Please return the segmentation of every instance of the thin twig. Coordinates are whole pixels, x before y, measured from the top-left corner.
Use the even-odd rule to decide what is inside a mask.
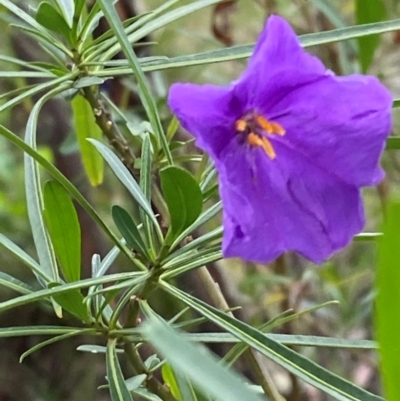
[[[146,374],[147,378],[144,383],[148,390],[159,397],[165,401],[178,401],[167,388],[156,378],[151,374],[153,373],[148,372],[146,367],[134,346],[129,342],[125,340],[124,348],[125,354],[129,362],[137,374]]]
[[[284,398],[279,393],[272,380],[266,372],[262,370],[251,349],[247,349],[246,355],[252,369],[252,370],[267,396],[273,401],[284,401]],[[202,281],[202,283],[208,292],[216,307],[221,310],[226,311],[229,315],[233,317],[232,311],[229,311],[229,306],[218,284],[213,279],[206,266],[202,266],[198,271],[199,276]]]

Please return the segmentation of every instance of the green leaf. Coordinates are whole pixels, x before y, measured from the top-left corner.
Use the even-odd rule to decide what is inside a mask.
[[[361,25],[383,21],[387,16],[387,14],[384,1],[380,0],[356,0],[356,24]],[[371,35],[369,36],[358,38],[359,52],[359,56],[362,72],[366,73],[373,59],[375,51],[378,46],[380,41],[380,37],[376,35]]]
[[[217,50],[189,55],[147,61],[142,59],[141,63],[144,71],[151,71],[172,68],[185,67],[227,61],[246,58],[251,56],[254,46],[252,45],[239,45]],[[322,32],[307,34],[299,36],[299,40],[303,47],[308,47],[347,40],[377,34],[399,30],[400,28],[400,19],[381,22],[336,29]],[[127,74],[129,70],[120,71],[121,74]]]
[[[86,2],[86,0],[74,0],[75,2],[75,15],[80,16],[85,6]]]
[[[81,290],[76,289],[69,292],[53,295],[53,299],[64,309],[73,315],[77,317],[86,323],[91,323],[91,319],[87,309],[84,303],[84,298],[80,291]],[[57,283],[49,283],[49,290],[62,285]]]
[[[93,220],[95,222],[101,227],[103,231],[112,241],[140,270],[148,270],[135,259],[129,250],[110,230],[108,226],[100,217],[94,209],[77,189],[59,170],[32,147],[12,132],[0,124],[0,135],[4,137],[35,160],[39,164],[59,182],[66,190],[82,207]]]
[[[101,85],[105,80],[99,77],[95,76],[85,76],[75,81],[73,86],[75,89],[79,89],[94,85]],[[90,114],[93,118],[93,113],[88,104],[86,107],[89,107],[90,113]],[[81,97],[83,96],[78,96]]]
[[[387,208],[386,218],[383,228],[384,235],[378,244],[378,268],[376,284],[377,291],[376,308],[376,331],[379,344],[381,360],[382,373],[385,390],[388,401],[396,401],[400,399],[400,385],[398,379],[398,374],[400,370],[400,359],[398,349],[400,323],[398,318],[400,314],[400,294],[399,290],[400,276],[400,270],[398,264],[400,257],[400,201],[396,200],[390,202]]]
[[[143,327],[142,332],[145,337],[159,352],[165,356],[169,364],[182,374],[187,375],[193,384],[205,394],[210,395],[213,399],[221,401],[260,401],[261,399],[250,390],[244,383],[244,378],[222,367],[217,358],[210,353],[206,348],[193,345],[185,340],[179,335],[159,319],[148,315],[148,320]]]
[[[50,278],[42,272],[40,265],[29,255],[17,245],[10,240],[2,234],[0,232],[0,245],[4,246],[7,249],[16,256],[19,260],[25,264],[37,275],[48,281]]]
[[[274,341],[290,346],[298,346],[332,348],[355,349],[377,349],[378,347],[376,342],[369,340],[362,340],[344,339],[331,337],[300,335],[274,334],[269,333],[264,335]],[[184,337],[190,341],[210,343],[238,343],[242,341],[232,334],[226,333],[214,332],[212,333],[187,333]]]
[[[81,274],[81,233],[80,226],[76,210],[70,197],[63,187],[56,181],[48,181],[45,185],[43,194],[44,206],[43,214],[49,235],[65,279],[70,282],[79,281]]]
[[[145,374],[141,374],[130,378],[125,381],[126,383],[126,385],[129,391],[133,391],[140,387],[143,383],[147,377],[147,375]]]
[[[93,143],[99,152],[104,158],[111,168],[117,177],[121,182],[126,187],[133,197],[142,208],[147,214],[154,225],[157,233],[160,239],[164,238],[163,237],[158,222],[148,201],[142,191],[140,187],[132,176],[129,171],[113,152],[107,147],[100,142],[89,138],[89,142]]]
[[[201,191],[196,181],[189,172],[181,168],[175,167],[166,167],[160,171],[161,186],[164,197],[167,204],[170,216],[170,230],[167,236],[166,242],[171,245],[175,239],[198,218],[202,209],[202,196]]]
[[[39,6],[36,15],[36,21],[44,27],[52,31],[61,35],[70,42],[70,28],[64,18],[53,6],[46,2],[42,2]]]
[[[74,0],[56,0],[56,2],[68,26],[68,27],[72,27],[74,12],[75,7]]]
[[[269,358],[306,382],[340,401],[383,401],[383,399],[360,388],[332,373],[292,350],[264,335],[263,333],[244,323],[177,289],[164,282],[160,281],[159,285],[171,295],[180,300],[220,327],[234,335],[245,343]]]
[[[87,175],[92,186],[100,185],[103,181],[104,161],[92,144],[87,141],[88,138],[92,138],[100,141],[102,137],[102,131],[96,124],[92,109],[86,99],[82,95],[77,95],[71,102],[73,113],[75,129],[83,163]]]
[[[52,335],[59,335],[63,334],[72,333],[82,329],[81,328],[62,326],[18,326],[15,327],[0,328],[0,338],[18,337],[25,336],[32,336],[43,335],[47,336]],[[85,329],[86,334],[95,334],[95,330],[91,329]]]
[[[200,215],[198,219],[178,236],[170,248],[173,249],[178,246],[181,241],[194,231],[207,222],[211,219],[222,210],[222,203],[223,202],[219,201],[202,213]]]
[[[162,279],[167,280],[209,263],[215,262],[222,259],[223,257],[220,244],[205,249],[191,255],[185,255],[179,261],[174,260],[172,264],[171,262],[162,267],[168,269],[168,270],[160,276]]]
[[[60,335],[56,337],[51,338],[38,344],[37,344],[25,352],[20,356],[19,362],[22,363],[25,358],[40,349],[46,346],[75,336],[80,335],[86,334],[88,329],[78,329],[78,330]]]
[[[152,156],[150,136],[149,134],[145,134],[143,139],[142,146],[141,158],[140,181],[140,186],[142,190],[144,195],[149,203],[151,202],[152,169]],[[143,225],[146,241],[150,250],[152,256],[156,255],[156,247],[154,239],[154,231],[149,218],[143,210],[140,210],[140,219]]]
[[[121,368],[117,357],[116,348],[116,339],[109,339],[107,345],[106,360],[107,380],[108,380],[111,398],[112,401],[133,401],[130,393],[128,389],[124,378],[122,374]]]
[[[165,363],[162,367],[161,369],[162,377],[165,383],[169,388],[173,396],[178,400],[183,401],[178,386],[175,375],[170,365]]]
[[[40,267],[45,275],[55,282],[59,281],[58,271],[53,247],[49,240],[44,223],[42,213],[43,208],[42,189],[40,183],[40,179],[38,167],[36,162],[29,154],[24,154],[25,187],[28,213],[29,220],[37,253],[40,263]],[[25,134],[25,142],[36,151],[36,133],[39,114],[44,104],[53,97],[64,90],[62,86],[52,90],[38,100],[32,110],[27,123]]]
[[[137,81],[139,89],[139,96],[158,141],[162,148],[169,164],[173,164],[172,158],[161,123],[155,100],[151,93],[149,85],[146,77],[141,69],[139,62],[127,37],[114,5],[108,0],[98,0],[98,3],[102,9],[103,13],[115,35],[129,63],[129,65]]]
[[[2,272],[0,272],[0,285],[4,286],[22,294],[28,294],[34,291],[32,287],[25,283],[17,279],[6,273]]]
[[[36,85],[28,90],[25,91],[19,95],[10,99],[10,100],[0,106],[0,113],[20,103],[24,100],[33,96],[41,92],[49,89],[52,87],[56,87],[65,86],[61,84],[63,84],[67,81],[71,81],[72,86],[72,81],[77,73],[74,72],[52,80]],[[68,86],[63,89],[68,90]]]
[[[89,352],[94,354],[99,353],[104,353],[104,355],[107,351],[107,347],[96,345],[88,344],[90,345],[79,345],[81,346],[77,347],[77,351],[84,352]],[[116,352],[119,353],[124,353],[124,350],[122,349],[116,349]]]
[[[137,252],[143,256],[148,258],[148,254],[144,243],[140,233],[135,224],[132,218],[127,211],[118,205],[114,205],[112,208],[112,217],[116,226],[126,241],[129,247],[133,248]]]
[[[37,291],[11,299],[0,303],[0,312],[33,302],[41,300],[53,298],[61,294],[72,292],[75,290],[103,284],[105,283],[131,279],[138,276],[142,276],[143,272],[130,272],[128,273],[121,273],[104,276],[99,278],[80,280],[80,281],[67,284],[61,284],[51,288]]]
[[[41,33],[47,38],[50,43],[54,40],[42,26],[41,24],[40,24],[33,18],[21,8],[16,5],[15,2],[12,2],[8,0],[0,0],[0,4],[17,16],[19,18],[36,30]]]

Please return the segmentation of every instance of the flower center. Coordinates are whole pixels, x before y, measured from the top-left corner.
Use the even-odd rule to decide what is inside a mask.
[[[262,147],[268,157],[272,160],[277,156],[271,142],[267,137],[267,135],[277,135],[281,136],[285,135],[285,129],[278,123],[270,121],[261,115],[253,112],[245,115],[240,119],[236,121],[235,126],[236,131],[246,140],[249,145],[253,146]]]

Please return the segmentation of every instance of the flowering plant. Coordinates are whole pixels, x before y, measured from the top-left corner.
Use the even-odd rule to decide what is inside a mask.
[[[357,297],[346,292],[332,256],[354,240],[365,242],[366,255],[372,260],[374,242],[379,239],[377,318],[376,327],[387,401],[399,400],[397,381],[398,361],[392,347],[398,336],[391,326],[400,311],[397,288],[400,272],[392,261],[400,257],[398,249],[400,205],[382,196],[382,204],[388,204],[384,232],[362,230],[371,216],[372,205],[364,211],[361,189],[378,185],[382,194],[384,173],[380,164],[384,149],[400,149],[392,130],[392,107],[397,105],[388,89],[375,76],[362,74],[336,74],[302,47],[357,39],[358,68],[366,72],[380,43],[369,35],[400,30],[400,21],[375,21],[382,0],[371,1],[374,12],[363,2],[356,2],[358,25],[298,37],[287,20],[275,14],[269,16],[255,46],[235,46],[183,56],[149,56],[156,31],[181,18],[212,5],[214,36],[227,43],[231,40],[227,26],[216,22],[221,15],[225,24],[236,2],[223,0],[198,0],[182,5],[170,0],[151,11],[140,13],[131,2],[68,0],[31,1],[27,4],[0,0],[4,19],[13,33],[13,55],[1,48],[0,61],[8,66],[0,75],[8,83],[2,86],[0,141],[5,166],[7,155],[15,155],[14,167],[0,169],[11,174],[6,188],[18,189],[18,171],[23,175],[25,213],[19,220],[0,204],[1,287],[0,317],[0,337],[48,336],[44,341],[6,343],[7,357],[0,358],[0,398],[11,399],[99,399],[95,384],[106,390],[112,401],[240,401],[325,400],[325,396],[344,401],[379,401],[380,386],[369,385],[352,372],[368,371],[371,377],[377,370],[365,363],[377,348],[366,322],[361,339],[351,338],[359,321],[334,326],[336,320],[357,310],[364,320],[374,292],[361,281],[356,262],[345,263],[344,278],[357,271]],[[186,67],[163,94],[161,81],[171,79],[163,70],[250,58],[239,78],[224,86],[187,83]],[[321,347],[340,348],[352,367],[342,366],[338,376],[334,358],[325,358]],[[21,353],[21,363],[28,357],[40,375],[31,377],[17,367],[15,352]],[[0,173],[0,199],[9,199]],[[342,303],[338,313],[326,311],[337,299]],[[367,357],[350,354],[348,348],[369,353]],[[340,61],[351,61],[354,43],[346,41],[352,52]],[[286,258],[290,250],[306,258]],[[215,354],[205,346],[210,343],[218,344]],[[21,228],[27,221],[29,237]],[[343,376],[356,377],[354,385]],[[316,351],[303,352],[304,345]]]

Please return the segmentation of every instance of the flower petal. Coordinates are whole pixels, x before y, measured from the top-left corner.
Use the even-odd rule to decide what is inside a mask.
[[[211,85],[197,85],[185,83],[185,84],[178,83],[171,86],[168,98],[168,103],[171,109],[180,121],[183,127],[195,137],[197,146],[208,152],[212,157],[217,158],[220,152],[232,138],[235,135],[234,124],[237,118],[241,117],[241,111],[233,98],[232,87],[219,87]]]
[[[252,148],[245,152],[233,142],[226,151],[223,165],[217,165],[220,175],[220,190],[224,208],[224,232],[223,249],[225,257],[238,257],[256,262],[267,263],[286,251],[292,250],[298,252],[310,260],[319,263],[350,242],[354,235],[361,231],[364,224],[363,211],[359,191],[356,187],[343,182],[325,172],[291,149],[275,142],[278,157],[271,161],[260,148]]]
[[[391,115],[392,97],[385,87],[374,77],[357,75],[345,77],[328,76],[312,84],[297,88],[269,109],[268,116],[282,125],[286,129],[286,134],[282,141],[304,155],[312,162],[344,181],[359,186],[374,185],[380,182],[385,174],[379,166],[379,160],[385,145],[385,141],[391,130]]]
[[[235,84],[235,94],[242,102],[243,107],[248,109],[255,108],[261,103],[268,107],[268,103],[272,105],[284,94],[280,92],[312,82],[329,73],[319,59],[304,51],[300,44],[297,36],[288,22],[276,15],[272,15],[268,19],[267,23],[257,42],[252,56],[249,61],[247,68]]]

